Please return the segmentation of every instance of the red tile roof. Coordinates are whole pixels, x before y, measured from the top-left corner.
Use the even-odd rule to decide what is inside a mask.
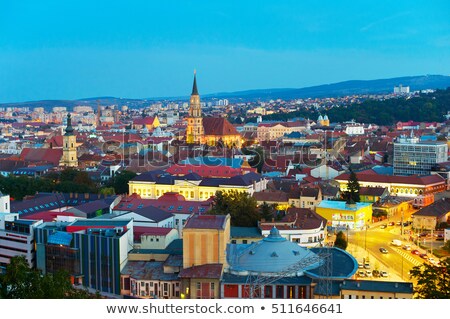
[[[179,274],[180,279],[181,278],[195,278],[216,279],[220,279],[222,274],[223,265],[221,264],[204,264],[206,265],[195,266],[188,268],[183,269]]]
[[[133,120],[133,124],[136,125],[153,125],[153,123],[155,119],[155,117],[146,117],[144,118],[137,118]]]
[[[20,155],[20,159],[31,162],[48,162],[54,165],[54,166],[58,166],[63,153],[62,149],[39,148],[24,148]]]
[[[219,136],[232,135],[239,135],[239,133],[237,132],[235,127],[224,118],[210,117],[204,117],[203,120],[204,134],[207,135],[215,135]]]
[[[369,173],[365,173],[366,171],[356,173],[357,179],[361,182],[376,182],[383,183],[402,184],[425,185],[438,184],[442,184],[446,181],[439,175],[417,176],[418,175],[406,176],[401,176],[385,175]],[[336,177],[335,180],[349,180],[349,175],[347,172]],[[373,171],[372,169],[367,171]]]
[[[57,216],[75,216],[75,214],[70,212],[44,211],[32,214],[27,214],[20,217],[21,219],[34,220],[42,220],[45,222],[51,222],[56,220]]]
[[[53,136],[49,139],[46,142],[53,147],[63,147],[63,136],[61,135],[56,135],[58,136]]]
[[[234,168],[227,166],[212,166],[204,165],[182,164],[175,164],[171,166],[165,171],[173,175],[186,175],[190,173],[195,173],[203,177],[231,177],[244,174],[249,171],[256,172],[256,169],[252,168]]]

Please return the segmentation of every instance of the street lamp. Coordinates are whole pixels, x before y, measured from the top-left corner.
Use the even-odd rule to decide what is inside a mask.
[[[367,226],[366,224],[365,233],[365,249],[367,252]]]

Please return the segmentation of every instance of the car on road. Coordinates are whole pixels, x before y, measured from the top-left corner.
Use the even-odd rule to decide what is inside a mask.
[[[391,241],[391,245],[399,247],[403,246],[402,245],[402,241],[398,240],[399,239],[395,239]]]
[[[380,271],[380,276],[383,277],[388,277],[388,273],[385,271]]]
[[[429,259],[428,257],[428,262],[434,265],[437,265],[438,263],[438,261],[431,257]]]
[[[389,221],[388,226],[394,226],[395,224],[395,222],[390,222]]]
[[[423,254],[418,255],[425,260],[428,260],[428,257],[426,253],[421,253]]]
[[[411,250],[411,245],[407,244],[403,246],[403,249],[409,251]]]
[[[380,229],[385,229],[387,226],[387,224],[382,224],[380,227]]]
[[[402,224],[402,222],[400,221],[396,223],[397,226],[401,226]]]
[[[382,247],[380,247],[379,250],[381,253],[386,254],[388,253],[388,250],[386,248]]]
[[[420,251],[415,249],[416,250],[412,250],[411,253],[415,255],[420,255]]]
[[[366,272],[365,272],[362,270],[361,269],[358,273],[358,276],[361,277],[366,277]]]

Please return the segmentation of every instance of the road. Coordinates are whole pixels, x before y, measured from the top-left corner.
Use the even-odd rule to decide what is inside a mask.
[[[390,273],[394,272],[405,281],[410,281],[409,275],[408,273],[412,267],[423,264],[424,260],[408,251],[402,249],[402,247],[395,247],[390,244],[393,239],[397,239],[402,240],[403,243],[406,243],[405,239],[400,236],[400,226],[393,226],[382,229],[378,227],[369,228],[368,230],[364,231],[349,232],[349,242],[364,249],[372,256],[376,258],[374,261],[370,260],[373,269],[385,269]],[[382,254],[379,249],[383,247],[389,252],[386,254]],[[412,249],[418,248],[411,243]]]

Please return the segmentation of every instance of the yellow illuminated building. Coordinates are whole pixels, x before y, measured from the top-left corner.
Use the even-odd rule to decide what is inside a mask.
[[[233,146],[240,147],[243,141],[241,136],[229,121],[221,117],[202,117],[202,112],[200,98],[197,87],[196,76],[194,71],[194,78],[193,87],[190,99],[190,106],[187,119],[186,138],[186,144],[205,144],[214,146],[220,143],[232,148]]]
[[[67,116],[67,123],[66,132],[63,137],[63,153],[62,157],[60,161],[60,166],[73,167],[78,167],[77,148],[76,137],[73,132],[73,128],[71,124],[71,117],[70,112]]]
[[[360,203],[348,204],[344,201],[337,201],[323,200],[316,208],[316,213],[328,220],[327,225],[332,227],[354,229],[361,229],[371,221],[372,217],[372,203]]]
[[[154,176],[151,171],[140,175],[129,181],[129,194],[132,195],[134,193],[139,195],[143,198],[152,199],[156,199],[168,192],[176,192],[185,197],[186,200],[199,201],[208,199],[218,191],[233,191],[248,192],[251,196],[255,192],[265,190],[268,182],[258,174],[254,173],[249,173],[231,178],[215,179],[210,179],[206,178],[202,179],[185,179],[185,176],[172,176],[169,174],[162,176]]]

